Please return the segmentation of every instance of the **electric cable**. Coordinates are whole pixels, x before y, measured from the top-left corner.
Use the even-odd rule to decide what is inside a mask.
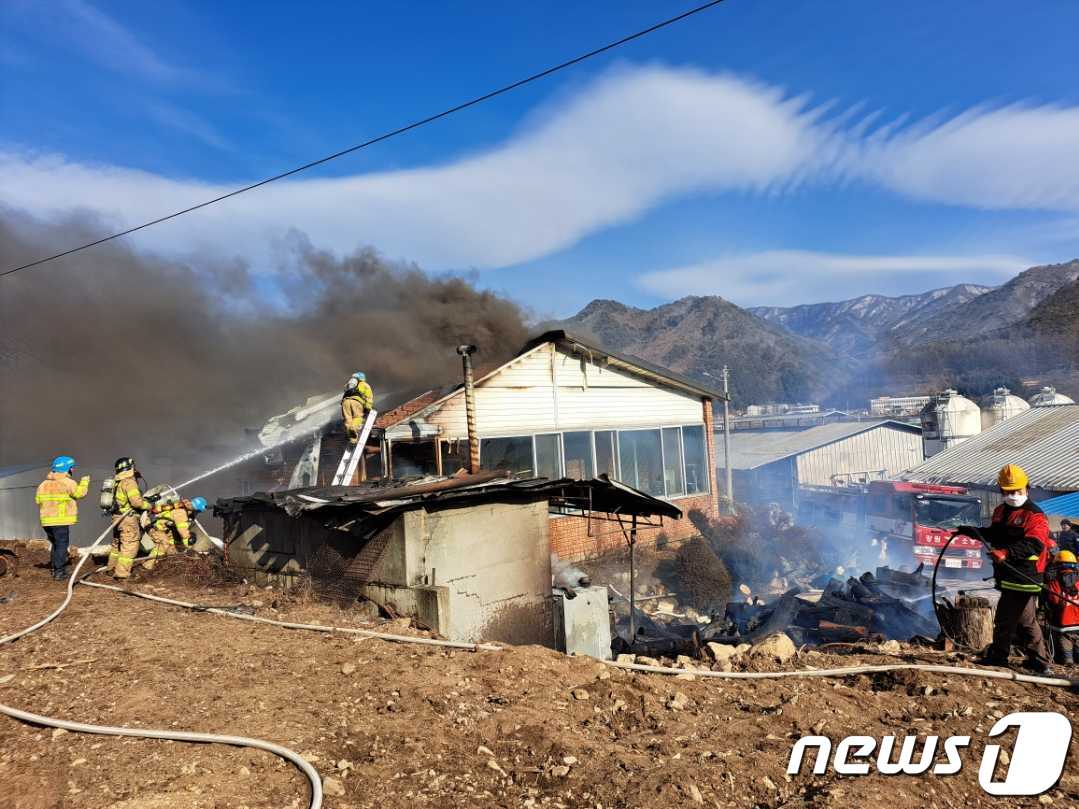
[[[719,5],[723,0],[711,0],[672,17],[668,18],[636,32],[513,82],[436,113],[389,131],[360,143],[264,179],[236,189],[188,207],[67,250],[0,272],[2,277],[52,261],[142,230],[209,206],[326,163],[434,122],[554,74]]]

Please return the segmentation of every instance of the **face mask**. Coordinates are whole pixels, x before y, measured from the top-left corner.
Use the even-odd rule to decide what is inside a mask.
[[[1026,503],[1028,498],[1027,495],[1017,492],[1012,492],[1004,495],[1003,499],[1006,504],[1012,507],[1019,507]]]

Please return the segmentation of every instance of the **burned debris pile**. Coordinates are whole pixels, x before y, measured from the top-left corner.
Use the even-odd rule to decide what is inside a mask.
[[[844,582],[831,578],[822,590],[805,590],[796,586],[768,604],[751,597],[745,601],[728,603],[720,626],[710,625],[707,639],[730,643],[739,643],[783,631],[799,644],[815,644],[894,639],[907,640],[919,636],[932,640],[939,632],[932,610],[929,579],[920,572],[906,573],[879,566],[874,573],[868,572]]]

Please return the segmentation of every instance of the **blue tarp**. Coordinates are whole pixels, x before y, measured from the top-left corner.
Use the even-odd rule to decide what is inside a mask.
[[[1074,492],[1035,503],[1048,515],[1063,516],[1074,518],[1079,518],[1079,492]]]

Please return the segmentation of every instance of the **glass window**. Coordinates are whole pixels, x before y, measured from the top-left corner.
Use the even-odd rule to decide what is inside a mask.
[[[662,429],[662,437],[664,472],[664,479],[666,494],[669,497],[685,494],[682,460],[682,451],[681,430],[677,427]]]
[[[682,427],[685,468],[686,490],[688,494],[705,493],[709,491],[710,483],[707,448],[705,440],[704,427],[700,425]]]
[[[646,430],[620,431],[618,440],[621,480],[631,486],[654,496],[664,496],[664,477],[662,465],[660,429]]]
[[[544,434],[535,436],[536,459],[536,476],[551,479],[557,479],[562,477],[561,470],[561,457],[560,438],[559,434]]]
[[[563,436],[564,460],[565,476],[577,480],[585,480],[593,478],[592,445],[590,432],[565,432]]]
[[[481,468],[489,470],[503,470],[515,473],[521,473],[532,472],[534,467],[532,440],[532,436],[514,436],[512,437],[490,438],[481,439],[480,448]]]
[[[614,431],[595,431],[594,436],[595,442],[596,474],[606,474],[613,479],[619,479],[616,466],[616,435]]]

